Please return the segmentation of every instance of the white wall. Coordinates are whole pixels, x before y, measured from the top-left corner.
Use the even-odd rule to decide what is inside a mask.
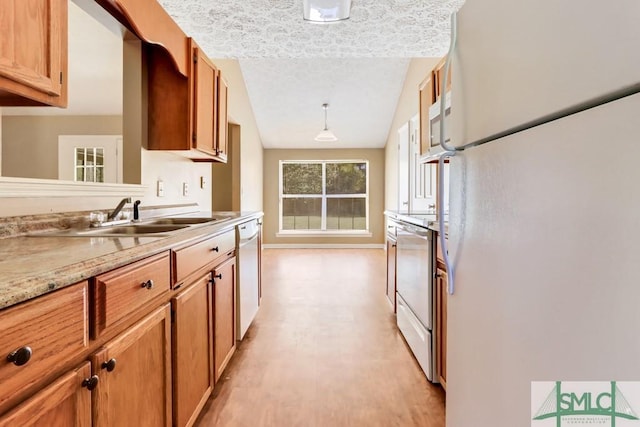
[[[198,163],[169,152],[155,151],[149,151],[142,149],[142,185],[146,187],[142,196],[135,196],[142,201],[141,206],[160,206],[178,204],[197,203],[202,210],[211,210],[211,165],[207,163]],[[0,217],[89,210],[112,210],[121,198],[131,196],[128,190],[124,189],[120,192],[99,193],[94,196],[42,197],[3,197],[0,201]],[[164,197],[156,197],[156,182],[159,178],[164,181]],[[189,196],[182,196],[182,182],[187,182],[189,186]],[[201,189],[199,185],[201,175],[205,177],[205,181],[209,183],[206,188]]]
[[[211,210],[211,167],[210,163],[195,162],[170,152],[156,151],[150,151],[142,149],[142,183],[147,187],[144,198],[142,199],[143,205],[158,205],[196,203],[204,210]],[[157,180],[162,180],[164,184],[164,196],[158,198],[156,188]],[[188,196],[183,196],[183,185],[186,181],[188,185]],[[200,177],[204,177],[206,184],[204,189],[200,187]]]
[[[239,61],[232,59],[213,59],[215,64],[221,71],[229,86],[228,99],[228,106],[229,122],[240,125],[241,130],[240,141],[240,207],[242,211],[252,211],[263,210],[263,148],[262,143],[240,66]]]
[[[390,129],[385,148],[385,209],[396,210],[398,205],[397,195],[398,193],[398,169],[397,171],[398,160],[397,133],[399,128],[406,123],[419,112],[419,104],[418,89],[419,85],[441,58],[415,58],[411,60],[406,76],[404,84]]]

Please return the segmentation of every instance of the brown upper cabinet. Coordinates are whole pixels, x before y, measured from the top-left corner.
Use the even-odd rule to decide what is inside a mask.
[[[217,69],[196,43],[185,34],[156,0],[94,0],[142,41],[146,66],[148,137],[147,148],[151,150],[172,150],[195,160],[227,162],[227,85]],[[68,0],[2,0],[0,11],[0,28],[4,29],[0,42],[0,106],[67,106]]]
[[[172,63],[155,46],[148,49],[149,121],[149,133],[148,150],[179,150],[186,156],[198,161],[213,161],[226,162],[227,90],[219,71],[193,39],[188,39],[188,43],[191,60],[186,77],[177,73]],[[224,127],[224,133],[219,132]]]
[[[420,136],[420,154],[423,156],[428,154],[429,147],[430,133],[429,107],[434,103],[434,92],[432,74],[430,73],[420,85],[419,90]]]
[[[444,69],[446,61],[446,56],[441,59],[441,60],[435,67],[432,72],[432,79],[434,87],[434,91],[433,102],[435,102],[441,98],[442,94],[442,81],[444,77]],[[449,67],[445,91],[448,92],[451,90],[451,67]]]
[[[420,127],[420,152],[421,156],[425,156],[429,154],[431,134],[429,112],[430,107],[440,99],[442,95],[442,81],[444,77],[444,69],[446,61],[445,55],[419,85],[419,105]],[[447,78],[446,87],[446,92],[451,91],[451,68],[450,66]]]
[[[217,85],[218,96],[217,99],[218,119],[216,124],[217,128],[217,138],[216,155],[220,161],[225,162],[227,161],[228,146],[228,119],[227,110],[228,100],[227,102],[228,85],[221,72],[218,72]]]
[[[67,0],[3,0],[0,9],[0,26],[2,33],[0,40],[0,106],[35,106],[39,105],[65,107],[67,103],[67,30],[68,25]]]

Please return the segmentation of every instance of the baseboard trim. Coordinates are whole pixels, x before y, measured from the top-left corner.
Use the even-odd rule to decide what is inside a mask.
[[[265,249],[385,249],[386,245],[382,244],[332,244],[265,244],[261,245]]]

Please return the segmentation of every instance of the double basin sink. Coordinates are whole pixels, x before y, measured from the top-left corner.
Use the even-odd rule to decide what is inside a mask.
[[[61,237],[140,237],[151,236],[162,237],[167,233],[187,228],[195,225],[208,224],[219,222],[230,219],[230,216],[214,216],[210,217],[170,217],[153,219],[138,223],[129,223],[85,229],[71,229],[52,232],[33,234],[30,236],[38,236],[45,237],[50,236]]]

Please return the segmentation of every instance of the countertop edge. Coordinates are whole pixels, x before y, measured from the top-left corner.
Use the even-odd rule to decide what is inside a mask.
[[[177,247],[185,246],[228,231],[245,222],[263,217],[263,211],[254,212],[240,212],[238,217],[232,218],[214,224],[199,224],[169,236],[151,239],[147,242],[106,254],[97,256],[88,255],[86,259],[41,273],[21,276],[17,279],[5,281],[0,288],[0,310],[4,310],[38,297],[75,284],[95,276]],[[86,239],[86,237],[63,237],[59,239]],[[49,237],[27,237],[31,239],[46,239]],[[114,239],[135,239],[135,237],[119,237]],[[64,251],[64,246],[57,250]]]

